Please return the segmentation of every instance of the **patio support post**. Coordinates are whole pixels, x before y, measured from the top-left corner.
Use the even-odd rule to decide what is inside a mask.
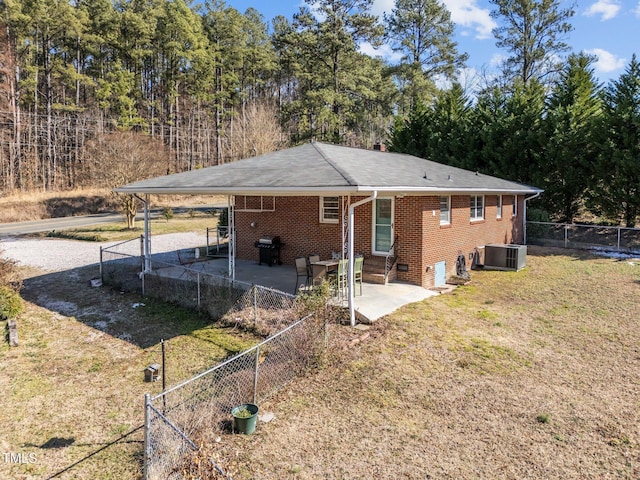
[[[229,263],[228,268],[228,275],[232,282],[235,281],[235,256],[236,252],[235,247],[235,210],[233,206],[234,198],[230,195],[228,195],[228,259]]]
[[[150,235],[150,222],[149,199],[149,194],[146,194],[144,198],[143,198],[136,194],[134,196],[143,203],[144,213],[144,230],[143,253],[144,262],[143,269],[144,272],[149,272],[151,269],[151,255],[150,250],[151,246]]]
[[[377,198],[377,191],[374,191],[372,195],[369,197],[349,205],[348,212],[348,231],[349,229],[348,240],[349,243],[348,248],[348,300],[350,319],[350,324],[352,327],[356,325],[355,317],[354,296],[354,214],[355,207],[356,207],[372,201]]]

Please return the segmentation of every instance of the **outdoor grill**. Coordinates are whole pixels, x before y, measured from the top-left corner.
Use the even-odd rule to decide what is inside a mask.
[[[276,264],[281,265],[282,263],[280,259],[280,249],[282,245],[278,236],[264,236],[255,242],[255,246],[259,251],[259,264],[265,263],[270,266]]]

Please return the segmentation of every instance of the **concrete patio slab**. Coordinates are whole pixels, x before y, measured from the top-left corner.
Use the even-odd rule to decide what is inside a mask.
[[[355,308],[359,322],[369,323],[393,312],[404,305],[420,301],[439,294],[439,292],[426,289],[419,286],[397,282],[393,282],[386,285],[363,283],[362,288],[362,295],[359,295],[359,286],[356,285]],[[259,265],[256,261],[236,260],[236,280],[250,284],[260,285],[291,294],[296,293],[296,270],[293,266],[279,265],[270,266],[264,265]],[[188,266],[192,274],[228,276],[228,259],[223,258],[198,261]],[[173,266],[158,269],[157,273],[167,277],[184,278],[184,268],[177,266]],[[347,307],[346,300],[342,305]],[[305,279],[299,279],[303,284]]]
[[[358,295],[360,289],[356,288],[355,305],[355,309],[359,318],[363,321],[367,321],[372,322],[393,312],[403,306],[412,303],[421,301],[432,296],[439,295],[439,292],[429,290],[419,286],[397,282],[393,282],[386,285],[363,283],[362,296]]]

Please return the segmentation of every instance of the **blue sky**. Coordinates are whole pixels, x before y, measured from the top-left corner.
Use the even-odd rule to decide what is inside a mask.
[[[640,54],[640,0],[576,0],[575,14],[571,21],[574,28],[566,40],[576,52],[585,51],[597,56],[598,60],[594,67],[596,75],[601,82],[606,83],[612,79],[616,80],[628,65],[633,53]],[[489,0],[444,0],[456,25],[456,38],[460,51],[468,52],[469,58],[462,82],[472,87],[473,81],[481,71],[489,75],[506,53],[497,48],[491,31],[495,24],[489,14],[490,6]],[[244,13],[247,8],[252,7],[264,15],[267,22],[277,15],[283,15],[290,20],[304,0],[270,0],[259,2],[248,0],[226,0],[226,4]],[[389,13],[394,5],[394,0],[375,0],[373,13],[382,17],[383,12]],[[375,51],[364,46],[363,50],[370,54],[383,56],[393,62],[393,53],[385,47]],[[561,6],[566,7],[574,2],[561,0]]]

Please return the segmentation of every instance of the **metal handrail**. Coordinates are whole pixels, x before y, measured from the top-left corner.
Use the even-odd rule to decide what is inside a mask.
[[[213,247],[210,242],[210,231],[216,231],[216,242],[215,244],[216,254],[220,254],[220,248],[222,244],[221,239],[228,238],[229,236],[229,226],[219,225],[215,227],[207,227],[206,232],[206,255],[208,256],[213,255],[211,251]]]
[[[396,235],[386,255],[385,256],[385,268],[384,279],[385,283],[386,283],[388,276],[392,267],[395,262],[395,257],[393,262],[390,266],[389,261],[389,260],[392,256],[393,251],[398,238]]]

